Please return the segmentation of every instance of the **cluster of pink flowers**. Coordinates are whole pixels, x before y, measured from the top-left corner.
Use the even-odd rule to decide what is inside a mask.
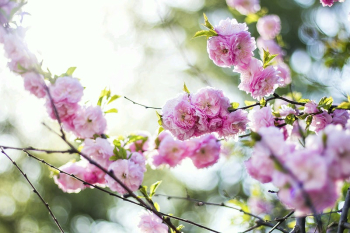
[[[252,14],[255,13],[260,10],[260,1],[258,0],[226,0],[228,6],[232,8],[237,10],[240,13],[244,15]]]
[[[182,160],[188,157],[192,160],[193,164],[198,168],[205,168],[210,166],[214,164],[218,161],[220,154],[220,143],[214,135],[209,134],[202,136],[198,138],[193,138],[187,141],[183,141],[177,140],[167,131],[163,131],[158,138],[158,142],[159,144],[157,153],[153,157],[153,165],[158,166],[164,164],[174,167],[180,164]]]
[[[251,36],[245,23],[239,23],[234,19],[221,20],[218,26],[214,27],[218,35],[209,38],[207,46],[209,57],[215,64],[221,67],[228,67],[235,66],[234,71],[241,74],[241,83],[238,88],[251,94],[253,98],[258,99],[271,94],[280,86],[285,86],[291,82],[290,72],[289,68],[283,61],[283,53],[281,49],[273,39],[279,34],[281,27],[280,18],[275,15],[269,15],[259,19],[258,24],[258,29],[262,34],[264,38],[258,38],[258,48],[267,50],[272,54],[279,54],[276,60],[278,61],[275,66],[268,66],[264,68],[263,63],[259,60],[253,57],[253,52],[256,48],[255,39]]]
[[[119,159],[115,161],[110,161],[109,158],[114,155],[113,150],[114,148],[107,139],[99,138],[94,139],[86,139],[84,142],[84,146],[81,152],[105,168],[109,171],[113,171],[114,175],[130,189],[135,192],[142,183],[144,174],[146,170],[146,160],[143,154],[137,152],[129,153],[130,159]],[[128,193],[122,186],[111,178],[111,177],[95,166],[91,164],[86,160],[82,158],[80,161],[73,163],[68,163],[59,168],[70,174],[72,174],[80,178],[93,185],[107,185],[112,190],[123,194]],[[79,192],[86,187],[91,185],[85,185],[81,182],[67,175],[61,173],[53,178],[60,188],[65,192]]]
[[[338,197],[337,183],[346,179],[350,176],[350,145],[346,142],[350,140],[350,131],[343,129],[341,125],[329,125],[317,135],[309,136],[307,139],[305,148],[298,148],[293,144],[284,140],[282,132],[275,127],[261,128],[258,132],[262,139],[255,143],[252,157],[246,161],[247,172],[254,178],[263,183],[272,182],[279,190],[278,195],[281,201],[288,207],[296,209],[298,215],[302,215],[311,213],[311,207],[306,200],[306,195],[310,199],[314,208],[319,212],[326,208],[333,207]]]
[[[336,2],[343,2],[346,0],[320,0],[320,1],[324,7],[326,6],[330,7]]]
[[[179,95],[175,98],[167,101],[162,110],[162,124],[164,128],[168,130],[177,138],[181,140],[185,140],[195,136],[199,136],[208,133],[217,132],[221,136],[234,136],[245,131],[247,122],[247,111],[239,110],[230,113],[228,109],[230,106],[229,98],[225,97],[222,91],[208,87],[200,89],[196,94],[189,94],[185,93]]]
[[[208,40],[207,48],[209,55],[210,59],[212,59],[215,64],[221,67],[241,66],[249,64],[250,59],[253,55],[253,52],[256,48],[255,39],[251,37],[251,36],[245,23],[238,23],[237,20],[228,18],[225,20],[221,20],[218,26],[215,27],[215,30],[218,34],[218,36],[212,37]]]

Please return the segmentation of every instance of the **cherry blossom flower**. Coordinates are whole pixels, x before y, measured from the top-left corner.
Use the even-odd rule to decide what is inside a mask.
[[[251,129],[251,130],[256,132],[261,128],[265,127],[269,127],[274,126],[274,117],[272,114],[272,110],[270,106],[265,107],[261,108],[259,106],[255,106],[249,113],[248,116],[249,122],[249,126]]]
[[[58,174],[60,175],[54,176],[54,181],[63,192],[72,193],[77,193],[81,191],[81,190],[85,188],[84,184],[80,181],[69,176],[63,173]],[[86,171],[86,167],[87,165],[85,161],[82,160],[74,163],[70,162],[58,168],[61,170],[69,174],[72,174],[82,179],[84,178],[84,174]]]
[[[138,225],[140,232],[145,233],[168,233],[168,227],[166,224],[162,223],[162,219],[155,215],[155,214],[148,211],[147,211],[140,216],[140,221]]]
[[[226,0],[228,6],[233,8],[237,10],[239,12],[244,15],[249,15],[247,14],[255,13],[260,10],[260,4],[259,0]]]
[[[109,160],[110,157],[114,155],[113,151],[114,147],[109,143],[107,139],[99,138],[99,137],[95,139],[97,140],[90,139],[88,138],[84,140],[84,146],[81,152],[100,164],[101,165],[107,168],[111,162]]]
[[[27,91],[39,98],[42,98],[46,96],[46,92],[44,79],[43,76],[33,72],[27,72],[22,75],[22,76],[24,79],[24,86]]]
[[[257,29],[262,38],[267,39],[273,39],[280,33],[281,27],[281,22],[279,16],[275,15],[268,15],[263,17],[262,17],[258,20],[257,25]]]

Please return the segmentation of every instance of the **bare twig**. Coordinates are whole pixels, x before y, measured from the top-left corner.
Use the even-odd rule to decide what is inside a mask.
[[[61,233],[64,233],[64,231],[60,225],[57,219],[51,210],[48,203],[45,201],[41,195],[36,189],[29,179],[28,180],[27,174],[24,173],[14,160],[12,160],[10,156],[5,152],[3,147],[0,147],[2,154],[4,154],[13,164],[19,171],[22,175],[25,178],[32,188],[34,193],[39,197],[41,201],[45,206],[49,212],[49,213],[59,229]]]
[[[39,158],[33,155],[24,149],[23,150],[27,155],[28,156],[52,168],[58,171],[63,174],[67,175],[81,182],[85,185],[88,185],[98,190],[108,194],[133,204],[140,206],[149,210],[152,210],[148,206],[146,207],[137,202],[131,200],[125,197],[121,196],[109,191],[102,188],[96,185],[90,183],[78,177],[73,174],[68,173],[48,163],[42,159]],[[213,232],[217,232],[217,231],[196,223],[189,220],[170,215],[164,214],[166,213],[158,212],[164,216],[188,223],[207,230]]]
[[[270,233],[274,231],[276,229],[289,217],[295,212],[293,211],[291,212],[284,217],[280,219],[278,219],[278,221],[276,225],[274,226],[273,227],[269,232]]]
[[[144,107],[147,109],[154,109],[159,110],[163,108],[156,107],[152,107],[141,104],[134,101],[125,96],[123,97],[134,104]]]

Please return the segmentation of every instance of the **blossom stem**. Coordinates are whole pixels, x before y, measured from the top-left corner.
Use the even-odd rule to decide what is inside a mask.
[[[160,110],[163,108],[156,107],[152,107],[141,104],[134,101],[125,96],[123,97],[134,104],[144,107],[147,109],[153,109]]]

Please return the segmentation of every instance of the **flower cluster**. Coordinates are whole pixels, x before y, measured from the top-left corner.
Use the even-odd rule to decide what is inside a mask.
[[[195,166],[200,169],[208,167],[214,164],[218,161],[220,154],[220,143],[214,135],[209,134],[202,136],[198,138],[194,138],[187,141],[182,141],[174,139],[170,133],[164,130],[159,136],[157,140],[159,145],[157,154],[153,156],[153,165],[158,166],[164,164],[174,167],[179,164],[185,158],[190,158]]]
[[[235,9],[240,13],[244,15],[255,13],[260,10],[260,1],[258,0],[226,0],[228,6],[234,9]]]
[[[138,225],[140,232],[145,233],[168,233],[168,226],[162,223],[162,220],[157,216],[153,213],[148,211],[140,215],[140,220]]]
[[[253,52],[256,48],[255,38],[252,38],[245,23],[239,23],[234,19],[220,20],[219,25],[214,28],[217,35],[210,37],[207,44],[207,48],[210,59],[217,65],[221,67],[229,67],[234,66],[234,72],[241,73],[241,83],[238,88],[251,94],[253,98],[258,99],[271,94],[280,86],[285,86],[291,82],[289,67],[283,61],[283,53],[281,49],[273,39],[279,34],[281,27],[280,18],[275,15],[269,15],[259,19],[257,26],[259,31],[263,37],[259,38],[257,42],[258,47],[262,52],[261,57],[264,57],[264,50],[269,51],[269,53],[278,55],[276,59],[277,61],[275,65],[263,64],[263,62],[253,57]]]
[[[164,128],[168,130],[177,138],[181,140],[185,140],[195,136],[199,136],[208,133],[216,132],[221,136],[234,136],[245,131],[247,122],[247,113],[241,109],[230,113],[228,109],[230,106],[229,98],[225,97],[222,91],[217,89],[207,87],[201,89],[195,94],[189,94],[185,93],[179,95],[175,98],[167,101],[162,110],[162,124]]]
[[[261,138],[256,142],[252,157],[246,163],[247,170],[252,177],[263,183],[271,182],[280,189],[278,195],[280,199],[286,206],[297,210],[298,215],[309,214],[314,207],[318,213],[327,207],[333,207],[338,197],[337,183],[350,177],[350,148],[347,142],[350,138],[350,131],[343,129],[341,125],[329,125],[317,135],[309,136],[307,139],[305,148],[298,148],[293,144],[284,140],[283,134],[276,127],[262,128],[258,131]],[[308,203],[307,199],[310,199],[312,206]]]
[[[129,159],[119,159],[111,162],[110,157],[114,155],[114,148],[107,139],[99,138],[94,139],[85,139],[82,153],[89,157],[96,162],[109,171],[113,171],[113,174],[126,186],[133,191],[136,191],[142,183],[144,174],[146,170],[146,160],[144,156],[138,152],[128,153]],[[68,163],[59,168],[70,174],[72,174],[84,180],[88,183],[95,185],[107,185],[112,190],[123,194],[128,193],[122,186],[101,170],[95,166],[91,164],[86,160],[82,158],[80,161],[73,163]],[[60,174],[54,177],[55,181],[64,192],[78,192],[89,185],[84,186],[83,183],[65,174]]]

